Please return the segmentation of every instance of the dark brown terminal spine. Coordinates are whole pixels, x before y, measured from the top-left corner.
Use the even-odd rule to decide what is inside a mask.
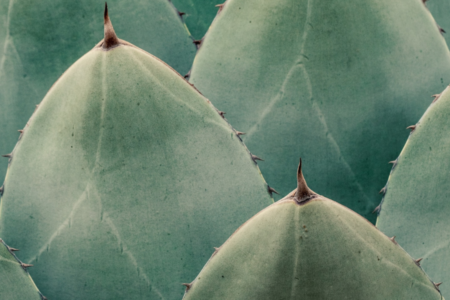
[[[310,189],[309,189],[302,173],[302,161],[300,157],[300,160],[297,173],[297,189],[294,196],[295,201],[300,204],[304,204],[305,203],[311,199],[317,197],[317,194]]]
[[[116,35],[108,14],[108,9],[107,4],[105,1],[104,20],[104,37],[103,48],[104,50],[108,50],[117,46],[120,45],[120,42]]]

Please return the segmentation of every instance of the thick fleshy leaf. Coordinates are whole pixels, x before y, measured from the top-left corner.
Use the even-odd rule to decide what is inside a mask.
[[[272,300],[363,299],[372,300],[401,299],[442,299],[440,293],[422,270],[405,251],[363,218],[347,208],[333,201],[314,193],[299,193],[300,189],[260,212],[243,225],[217,250],[198,276],[188,287],[184,300],[257,300]]]
[[[181,283],[195,276],[206,262],[211,248],[222,243],[241,223],[272,202],[263,179],[250,154],[234,131],[209,102],[178,74],[153,56],[123,41],[119,41],[107,30],[107,40],[81,58],[55,83],[31,119],[13,153],[5,184],[1,205],[1,234],[16,246],[24,249],[21,255],[25,262],[34,264],[33,276],[43,292],[51,299],[180,299],[184,290]]]
[[[371,213],[379,202],[378,192],[389,172],[388,162],[398,154],[407,136],[404,128],[419,118],[429,103],[430,95],[440,91],[450,80],[450,57],[447,47],[430,14],[420,0],[315,1],[311,0],[229,0],[213,23],[194,62],[190,81],[221,110],[226,112],[227,118],[235,128],[246,133],[243,138],[250,150],[265,160],[260,166],[267,182],[283,195],[295,187],[289,176],[295,169],[296,157],[300,155],[310,162],[305,170],[310,174],[310,185],[338,202],[347,206],[374,222],[376,217]]]
[[[10,0],[0,0],[0,154],[10,153],[18,139],[17,130],[22,129],[31,115],[36,104],[40,103],[51,86],[68,67],[89,50],[102,38],[102,20],[104,1],[96,0],[79,0],[75,1],[59,0]],[[119,36],[160,58],[183,75],[190,69],[196,49],[187,31],[172,5],[166,0],[110,0],[109,4],[111,12],[114,13],[117,32]],[[7,165],[6,160],[0,160],[0,181],[3,181]]]
[[[11,300],[41,300],[45,299],[37,288],[27,271],[28,266],[22,263],[13,252],[17,250],[6,245],[4,241],[0,239],[0,276],[1,280],[0,289],[0,299]]]
[[[377,223],[377,227],[388,235],[396,235],[399,242],[411,255],[423,258],[422,263],[423,268],[435,281],[444,282],[441,288],[444,297],[450,298],[450,230],[450,220],[448,216],[450,212],[450,191],[448,187],[449,181],[450,159],[450,91],[448,87],[428,109],[416,125],[398,158],[389,178],[386,188],[386,192]]]

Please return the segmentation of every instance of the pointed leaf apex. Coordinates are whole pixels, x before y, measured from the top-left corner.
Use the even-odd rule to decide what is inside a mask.
[[[302,203],[307,201],[314,197],[317,194],[310,190],[304,178],[302,171],[302,159],[300,158],[299,164],[297,172],[297,189],[295,193],[294,197],[297,203]]]
[[[105,1],[104,20],[104,34],[103,49],[108,50],[115,47],[120,44],[119,40],[117,37],[109,17],[107,4]]]

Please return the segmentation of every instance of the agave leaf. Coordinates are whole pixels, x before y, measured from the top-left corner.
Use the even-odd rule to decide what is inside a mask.
[[[30,266],[20,261],[14,253],[17,249],[10,247],[0,238],[0,276],[1,280],[0,289],[0,299],[17,300],[40,300],[47,299],[39,291],[27,271]]]
[[[101,29],[103,25],[101,18],[104,1],[96,0],[79,0],[75,1],[59,0],[18,0],[12,1],[0,0],[0,141],[0,154],[10,153],[17,140],[17,130],[22,129],[33,112],[35,105],[39,103],[53,84],[66,69],[91,48],[102,38]],[[116,24],[121,37],[156,55],[183,74],[189,70],[196,50],[185,28],[172,5],[166,0],[110,0],[111,11],[116,15]],[[0,166],[0,180],[2,181],[8,163],[3,160]]]
[[[366,220],[347,208],[313,192],[308,188],[299,167],[298,188],[281,200],[255,215],[237,230],[214,254],[194,281],[188,285],[184,300],[266,299],[288,300],[293,299],[311,300],[322,299],[366,299],[370,300],[401,299],[442,299],[437,287],[433,284],[412,258],[393,240],[384,235]]]
[[[399,242],[412,256],[424,258],[421,263],[425,271],[434,279],[439,282],[444,282],[441,288],[444,297],[450,298],[450,286],[444,283],[450,282],[450,221],[448,217],[450,192],[448,188],[450,164],[450,122],[449,118],[450,110],[450,90],[448,87],[442,94],[436,95],[436,99],[419,121],[412,129],[410,136],[398,158],[386,185],[386,192],[377,222],[377,227],[387,234],[396,235]]]
[[[161,61],[127,42],[117,39],[106,14],[105,39],[68,69],[47,94],[30,121],[12,155],[1,204],[1,234],[17,246],[24,249],[21,255],[25,262],[34,264],[33,276],[43,292],[51,299],[180,299],[184,290],[181,283],[194,276],[206,262],[211,247],[222,243],[243,221],[272,202],[258,167],[236,133],[209,102],[178,74]]]
[[[288,193],[295,185],[288,175],[295,171],[295,157],[300,154],[311,163],[305,168],[310,175],[310,185],[374,222],[376,216],[371,214],[379,201],[378,192],[389,171],[388,161],[397,155],[406,137],[403,129],[415,121],[429,104],[427,97],[441,90],[450,79],[450,57],[447,47],[430,14],[420,0],[391,0],[345,1],[280,0],[274,1],[244,0],[229,0],[210,28],[194,62],[190,81],[222,111],[226,112],[227,119],[240,131],[247,132],[242,138],[252,152],[265,160],[260,168],[268,183],[282,194]]]

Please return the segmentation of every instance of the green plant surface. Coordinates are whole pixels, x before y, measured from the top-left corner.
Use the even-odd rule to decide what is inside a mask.
[[[92,48],[102,37],[101,30],[103,25],[101,17],[103,12],[104,1],[96,0],[79,0],[75,1],[59,0],[0,0],[0,150],[0,154],[10,153],[17,141],[18,135],[17,130],[22,129],[31,115],[36,104],[40,103],[54,82],[80,57]],[[173,6],[166,0],[110,0],[110,8],[116,16],[116,24],[119,36],[160,58],[183,75],[190,69],[196,51],[189,34]],[[3,159],[0,163],[0,181],[3,181],[8,163]]]
[[[442,299],[437,288],[416,263],[394,240],[390,239],[359,215],[345,207],[310,190],[306,193],[299,193],[302,189],[299,183],[299,188],[284,198],[257,214],[243,225],[216,251],[195,280],[189,285],[183,300],[225,299],[241,300],[270,300],[364,299],[371,300],[402,299]]]
[[[170,0],[180,12],[183,13],[183,19],[191,34],[196,40],[200,40],[204,36],[217,13],[219,8],[215,6],[221,4],[221,0]]]
[[[7,300],[43,300],[47,298],[42,295],[37,288],[27,271],[28,266],[20,261],[14,253],[17,249],[9,247],[4,241],[0,239],[0,276],[1,280],[0,289],[0,298]]]
[[[267,182],[282,194],[286,194],[296,186],[288,175],[295,171],[295,157],[300,155],[310,162],[305,170],[310,174],[310,185],[324,194],[374,222],[376,217],[372,212],[379,202],[378,192],[389,172],[388,162],[398,154],[406,137],[404,128],[419,118],[429,103],[428,97],[440,91],[450,80],[450,58],[448,49],[430,14],[420,0],[317,1],[309,0],[229,0],[211,26],[194,62],[190,81],[223,112],[235,128],[245,133],[243,140],[252,152],[266,161],[259,166]]]
[[[105,39],[68,69],[53,86],[34,114],[12,154],[1,201],[0,233],[20,249],[24,262],[35,264],[31,273],[37,284],[50,299],[181,299],[183,292],[182,282],[195,276],[206,262],[212,247],[225,241],[239,225],[261,209],[273,203],[259,169],[239,137],[208,100],[168,66],[146,52],[117,38],[107,22]]]
[[[429,108],[415,126],[395,164],[385,188],[385,193],[377,223],[377,228],[389,235],[396,235],[399,242],[412,256],[423,258],[422,263],[424,270],[436,281],[443,282],[442,291],[444,297],[450,298],[450,268],[450,222],[448,215],[450,208],[449,200],[450,192],[448,187],[450,164],[450,122],[449,118],[450,110],[450,89],[448,88],[440,95],[436,95],[436,100]]]
[[[450,13],[450,1],[446,0],[434,0],[430,1],[428,0],[424,0],[426,3],[427,8],[428,8],[435,19],[438,27],[441,31],[448,45],[450,41],[450,37],[448,32],[450,32],[450,23],[449,19]]]

